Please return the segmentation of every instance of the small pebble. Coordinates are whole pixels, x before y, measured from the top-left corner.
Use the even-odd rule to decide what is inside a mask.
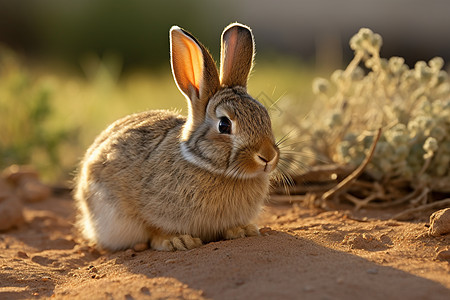
[[[51,188],[36,179],[24,179],[20,181],[18,188],[18,193],[23,200],[27,202],[39,202],[45,200],[50,197],[51,193]]]
[[[12,184],[17,186],[21,180],[25,178],[38,179],[39,177],[37,171],[33,168],[29,166],[27,166],[11,165],[2,172],[3,177],[7,179]]]
[[[242,285],[246,282],[242,279],[240,279],[238,280],[234,283],[238,286]]]
[[[165,262],[166,264],[171,263],[176,263],[177,261],[177,259],[167,259]]]
[[[127,249],[126,251],[125,249],[125,253],[127,256],[131,256],[134,257],[135,254],[133,249]]]
[[[24,222],[23,211],[23,206],[20,200],[10,189],[6,182],[1,178],[0,179],[0,231],[5,231],[21,224]]]
[[[128,300],[133,300],[134,299],[132,295],[128,294],[126,296],[125,294],[125,299]]]
[[[23,200],[27,202],[36,202],[41,201],[47,199],[51,195],[52,189],[48,186],[44,184],[39,180],[39,176],[36,170],[29,166],[13,165],[3,171],[3,175],[6,180],[14,186],[19,197]]]
[[[443,250],[439,252],[438,252],[436,256],[436,259],[439,260],[445,261],[444,260],[450,261],[450,250]]]
[[[17,256],[20,258],[25,258],[23,259],[28,258],[30,257],[27,255],[28,254],[22,251],[18,251],[17,254]]]
[[[372,274],[373,275],[378,274],[378,269],[374,268],[370,268],[372,269],[368,269],[367,272],[368,274]]]
[[[148,295],[150,295],[150,290],[146,287],[142,287],[140,290],[141,293]]]
[[[446,208],[435,212],[430,216],[430,220],[429,235],[437,237],[443,235],[450,233],[450,208]]]

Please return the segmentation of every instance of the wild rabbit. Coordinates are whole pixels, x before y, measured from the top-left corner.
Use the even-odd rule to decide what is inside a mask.
[[[252,66],[254,51],[253,35],[249,27],[234,22],[225,29],[222,35],[220,77],[216,66],[208,50],[189,33],[175,25],[170,30],[170,44],[172,72],[178,88],[187,99],[189,109],[187,118],[166,110],[149,111],[128,116],[115,122],[99,135],[84,157],[77,179],[75,197],[79,211],[79,225],[84,236],[104,248],[112,250],[123,249],[150,241],[151,248],[168,251],[192,249],[200,246],[204,242],[258,235],[259,231],[254,222],[268,196],[270,183],[270,172],[276,168],[279,158],[279,150],[275,142],[268,113],[264,106],[246,92],[247,78]]]

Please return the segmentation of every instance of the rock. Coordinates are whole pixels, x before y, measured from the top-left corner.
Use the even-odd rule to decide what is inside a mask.
[[[20,182],[21,181],[26,178],[29,179],[39,180],[39,178],[38,174],[32,167],[28,166],[11,165],[10,167],[6,168],[3,172],[3,176],[7,181],[15,186],[18,186]]]
[[[36,179],[31,179],[25,178],[21,180],[21,181],[18,187],[18,193],[22,200],[29,202],[37,202],[42,201],[50,197],[51,193],[51,189],[47,186]]]
[[[446,261],[444,260],[449,261],[450,261],[450,250],[443,250],[439,252],[438,252],[436,256],[436,259],[439,260]]]
[[[38,173],[30,166],[24,166],[12,165],[3,171],[3,175],[7,181],[15,187],[17,193],[21,199],[27,202],[35,202],[42,201],[48,198],[51,194],[51,188],[41,182],[39,179]]]
[[[144,294],[149,295],[151,294],[149,289],[148,288],[144,286],[144,288],[143,286],[140,290],[140,292]]]
[[[29,257],[26,252],[20,251],[17,252],[17,257],[27,259],[25,258],[29,258]]]
[[[9,185],[0,177],[0,231],[4,231],[10,229],[23,223],[24,220],[23,215],[23,208],[22,204],[20,200],[14,193]]]
[[[127,259],[132,258],[136,256],[136,254],[134,250],[130,248],[130,249],[125,250],[125,252],[124,252],[127,258]]]
[[[446,208],[435,212],[430,216],[430,220],[429,235],[437,237],[438,236],[444,235],[450,233],[450,208]]]

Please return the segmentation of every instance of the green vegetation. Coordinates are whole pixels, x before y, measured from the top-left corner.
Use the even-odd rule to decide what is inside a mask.
[[[52,87],[34,76],[19,64],[13,53],[9,52],[5,49],[1,49],[0,64],[0,126],[1,130],[0,141],[0,166],[4,167],[11,164],[32,164],[45,173],[56,173],[60,172],[62,160],[60,153],[63,147],[70,147],[77,142],[78,137],[76,128],[66,124],[54,124],[55,107],[53,103],[54,99],[54,91]]]

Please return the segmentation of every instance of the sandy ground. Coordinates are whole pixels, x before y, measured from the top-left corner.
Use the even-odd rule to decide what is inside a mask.
[[[401,222],[389,220],[390,212],[366,211],[356,213],[346,210],[326,212],[292,205],[280,206],[268,206],[260,221],[262,236],[211,243],[190,251],[165,253],[149,250],[138,252],[131,249],[114,253],[100,252],[83,241],[73,226],[75,210],[70,195],[48,198],[41,202],[25,204],[24,211],[25,222],[16,228],[0,232],[0,299],[48,298],[99,299],[274,299],[450,299],[450,265],[448,256],[443,258],[437,254],[450,248],[450,235],[432,237],[427,234],[427,223],[428,215],[419,220]]]

